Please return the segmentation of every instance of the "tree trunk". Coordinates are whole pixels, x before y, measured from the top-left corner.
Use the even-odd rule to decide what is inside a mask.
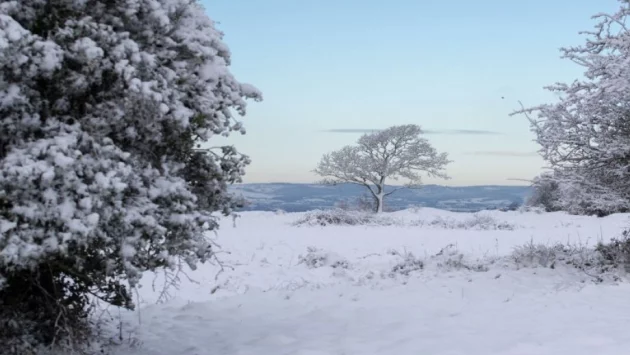
[[[375,204],[376,202],[375,210],[377,214],[383,212],[383,201],[384,193],[385,192],[381,191],[375,196]]]
[[[375,189],[366,184],[365,186],[369,189],[374,200],[374,212],[378,214],[383,212],[383,200],[385,196],[385,177],[381,177],[379,184],[375,184]]]
[[[377,214],[382,213],[383,211],[383,201],[385,193],[385,178],[386,177],[382,176],[379,184],[377,187],[377,192],[375,195],[376,208],[375,209]]]

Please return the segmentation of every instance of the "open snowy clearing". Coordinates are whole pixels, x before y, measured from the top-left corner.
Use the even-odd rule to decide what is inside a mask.
[[[627,354],[630,347],[630,302],[630,283],[609,281],[595,284],[592,277],[577,269],[560,265],[553,268],[518,267],[509,256],[516,247],[532,242],[552,245],[556,242],[593,245],[600,239],[617,238],[628,223],[628,215],[615,215],[604,218],[512,212],[484,212],[478,215],[423,209],[386,214],[393,226],[296,226],[292,224],[305,214],[244,213],[236,222],[226,218],[216,239],[225,252],[219,254],[225,270],[209,264],[180,276],[181,286],[162,293],[164,275],[146,275],[139,293],[140,311],[123,314],[123,345],[114,349],[117,355],[288,354],[318,355],[371,354],[494,355]]]

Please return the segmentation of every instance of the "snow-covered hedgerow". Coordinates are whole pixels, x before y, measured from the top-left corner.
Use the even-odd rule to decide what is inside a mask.
[[[0,2],[0,346],[3,354],[27,354],[40,344],[69,345],[86,339],[87,304],[93,299],[128,308],[133,306],[130,293],[144,271],[173,266],[182,261],[192,267],[213,257],[213,248],[205,233],[218,227],[213,212],[229,213],[236,203],[227,192],[227,185],[240,180],[249,159],[228,146],[202,152],[197,145],[215,136],[244,130],[231,112],[245,113],[245,98],[261,98],[256,88],[238,82],[229,72],[230,54],[219,33],[198,2],[185,0],[18,0]]]
[[[294,225],[299,226],[305,225],[308,226],[328,226],[332,225],[349,226],[363,225],[380,226],[388,226],[398,224],[400,222],[390,217],[385,216],[381,214],[376,214],[367,212],[351,211],[340,209],[334,209],[330,210],[318,210],[305,213],[304,215],[294,222]]]

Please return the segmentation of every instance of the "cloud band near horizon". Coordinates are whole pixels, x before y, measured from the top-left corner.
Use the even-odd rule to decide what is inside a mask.
[[[473,155],[496,156],[500,156],[521,157],[534,157],[539,155],[538,152],[530,152],[508,151],[472,151],[470,152],[465,152],[464,154],[469,155]]]
[[[498,135],[502,134],[501,132],[486,130],[457,129],[450,129],[446,130],[422,130],[426,134],[436,134],[469,135]],[[383,130],[384,129],[370,129],[348,128],[342,128],[338,129],[331,129],[323,130],[323,132],[330,133],[371,133]]]

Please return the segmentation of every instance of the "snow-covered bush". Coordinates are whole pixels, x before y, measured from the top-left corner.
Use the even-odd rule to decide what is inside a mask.
[[[417,204],[414,204],[407,206],[407,210],[415,214],[420,213],[424,207],[424,206]]]
[[[598,253],[602,265],[614,268],[619,268],[626,272],[630,272],[630,236],[627,230],[625,231],[623,237],[620,239],[613,238],[609,243],[598,243],[595,249]]]
[[[419,271],[424,269],[424,262],[409,251],[399,252],[395,250],[390,250],[389,254],[397,256],[403,259],[396,263],[392,268],[390,272],[390,277],[394,277],[397,275],[409,276],[412,272]]]
[[[512,253],[512,258],[518,267],[532,267],[555,268],[561,265],[567,265],[584,270],[603,265],[599,256],[593,248],[590,248],[585,245],[576,245],[557,243],[551,245],[543,244],[537,244],[532,241],[524,245],[516,247]]]
[[[0,2],[0,348],[3,354],[27,354],[40,344],[73,346],[87,338],[88,303],[93,299],[128,308],[133,306],[130,292],[145,271],[174,266],[181,260],[192,267],[213,257],[213,248],[205,233],[218,227],[213,211],[228,213],[238,204],[227,192],[227,184],[239,181],[249,160],[230,146],[200,151],[199,145],[215,135],[227,135],[231,132],[244,130],[231,111],[245,114],[245,98],[260,99],[260,93],[249,85],[238,83],[228,70],[230,55],[222,36],[197,2],[186,0],[12,0]]]
[[[471,271],[484,272],[489,270],[488,266],[482,262],[470,262],[466,260],[464,254],[458,251],[454,244],[450,244],[439,251],[436,255],[431,256],[431,261],[437,265],[437,267],[447,270],[459,270],[463,269]]]
[[[499,208],[498,210],[502,212],[518,211],[520,209],[521,205],[521,203],[517,202],[512,202],[506,206]]]
[[[519,212],[522,213],[527,213],[542,214],[547,212],[545,208],[543,207],[541,207],[524,205],[519,208]]]
[[[307,254],[298,256],[298,260],[299,260],[298,264],[303,264],[310,268],[328,267],[337,268],[341,268],[346,269],[349,267],[349,263],[346,259],[335,253],[325,251],[321,249],[311,246],[307,248]]]
[[[352,199],[342,200],[335,203],[335,209],[338,209],[348,211],[356,211],[365,213],[374,212],[376,208],[375,207],[374,199],[367,195],[363,195],[359,197]]]
[[[440,228],[447,229],[481,230],[514,230],[518,226],[504,221],[498,221],[492,216],[483,214],[475,213],[471,217],[464,220],[459,220],[448,217],[444,218],[439,216],[427,223],[427,225]]]
[[[308,212],[296,221],[293,225],[300,226],[328,226],[332,225],[349,226],[363,225],[382,226],[396,225],[397,221],[389,217],[366,212],[352,211],[337,209],[331,210],[319,210]]]
[[[600,242],[594,248],[581,244],[567,244],[557,243],[550,245],[530,243],[515,248],[511,257],[518,267],[527,267],[532,268],[541,267],[554,269],[561,266],[569,266],[577,269],[597,282],[603,282],[606,278],[618,281],[620,273],[630,273],[630,238],[627,232],[619,239],[614,238],[609,242]]]
[[[532,192],[524,204],[529,207],[537,207],[542,208],[547,212],[551,212],[560,210],[563,208],[560,204],[560,194],[559,181],[557,181],[551,173],[544,173],[539,176],[535,177],[532,183]]]
[[[527,206],[542,208],[547,212],[564,211],[571,214],[582,215],[596,215],[602,217],[617,212],[624,212],[626,208],[617,200],[608,201],[604,198],[600,200],[594,198],[590,195],[594,192],[591,187],[579,184],[574,181],[566,181],[561,174],[557,173],[546,173],[539,176],[534,179],[532,185],[532,194],[526,202]]]

